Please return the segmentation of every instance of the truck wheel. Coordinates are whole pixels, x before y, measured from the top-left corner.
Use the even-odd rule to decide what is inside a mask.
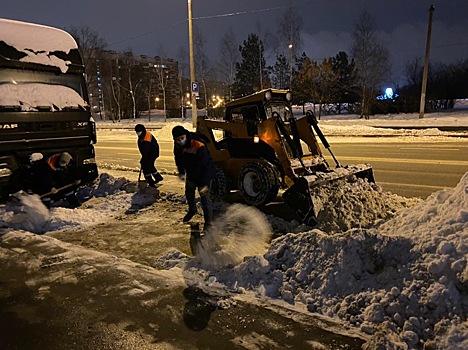
[[[279,189],[279,180],[278,173],[273,166],[265,162],[253,162],[255,163],[250,163],[244,166],[240,173],[238,187],[243,198],[249,205],[260,206],[266,204],[273,200],[277,196]]]
[[[217,167],[216,166],[216,171],[213,179],[211,185],[210,196],[213,201],[222,201],[227,200],[227,198],[229,194],[229,189],[226,176],[223,170]]]

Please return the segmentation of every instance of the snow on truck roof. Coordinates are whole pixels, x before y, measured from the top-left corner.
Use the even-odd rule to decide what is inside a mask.
[[[69,54],[70,51],[78,48],[77,44],[72,36],[68,33],[60,29],[42,25],[0,18],[0,58],[8,60],[16,60],[22,62],[28,62],[58,67],[64,74],[67,70],[72,61],[63,58],[64,56],[59,53]],[[5,49],[16,51],[14,55],[4,53]]]

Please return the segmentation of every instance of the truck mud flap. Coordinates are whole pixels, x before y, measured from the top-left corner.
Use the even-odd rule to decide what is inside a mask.
[[[92,163],[93,164],[86,164],[79,167],[78,171],[77,178],[80,179],[83,184],[91,182],[95,180],[98,176],[98,170],[96,164]]]

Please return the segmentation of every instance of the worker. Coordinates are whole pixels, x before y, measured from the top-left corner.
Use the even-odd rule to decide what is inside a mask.
[[[174,157],[180,179],[185,179],[185,194],[188,205],[188,211],[182,220],[185,223],[189,222],[197,212],[195,194],[197,187],[200,196],[200,200],[204,216],[204,227],[203,231],[206,231],[210,227],[212,219],[212,203],[210,197],[210,188],[212,180],[215,174],[215,167],[211,156],[205,144],[192,133],[179,124],[172,129],[172,134],[174,141]]]
[[[50,155],[47,159],[40,153],[34,153],[30,156],[31,170],[30,190],[40,196],[42,201],[47,208],[51,208],[52,200],[59,200],[64,198],[69,202],[69,207],[74,208],[80,207],[81,203],[76,196],[76,189],[80,182],[76,177],[74,162],[72,156],[67,152],[61,152]]]
[[[135,131],[138,137],[137,145],[141,155],[140,163],[143,174],[147,182],[150,187],[156,187],[156,184],[163,180],[163,178],[157,170],[155,166],[155,162],[159,155],[159,145],[156,139],[150,132],[146,130],[145,126],[141,124],[137,124],[135,127]]]

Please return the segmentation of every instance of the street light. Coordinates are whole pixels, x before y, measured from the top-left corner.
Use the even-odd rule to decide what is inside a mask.
[[[289,75],[290,73],[289,80],[289,90],[292,90],[292,86],[291,88],[292,82],[292,51],[293,45],[291,44],[290,43],[288,47],[290,55],[289,62],[290,70]]]

